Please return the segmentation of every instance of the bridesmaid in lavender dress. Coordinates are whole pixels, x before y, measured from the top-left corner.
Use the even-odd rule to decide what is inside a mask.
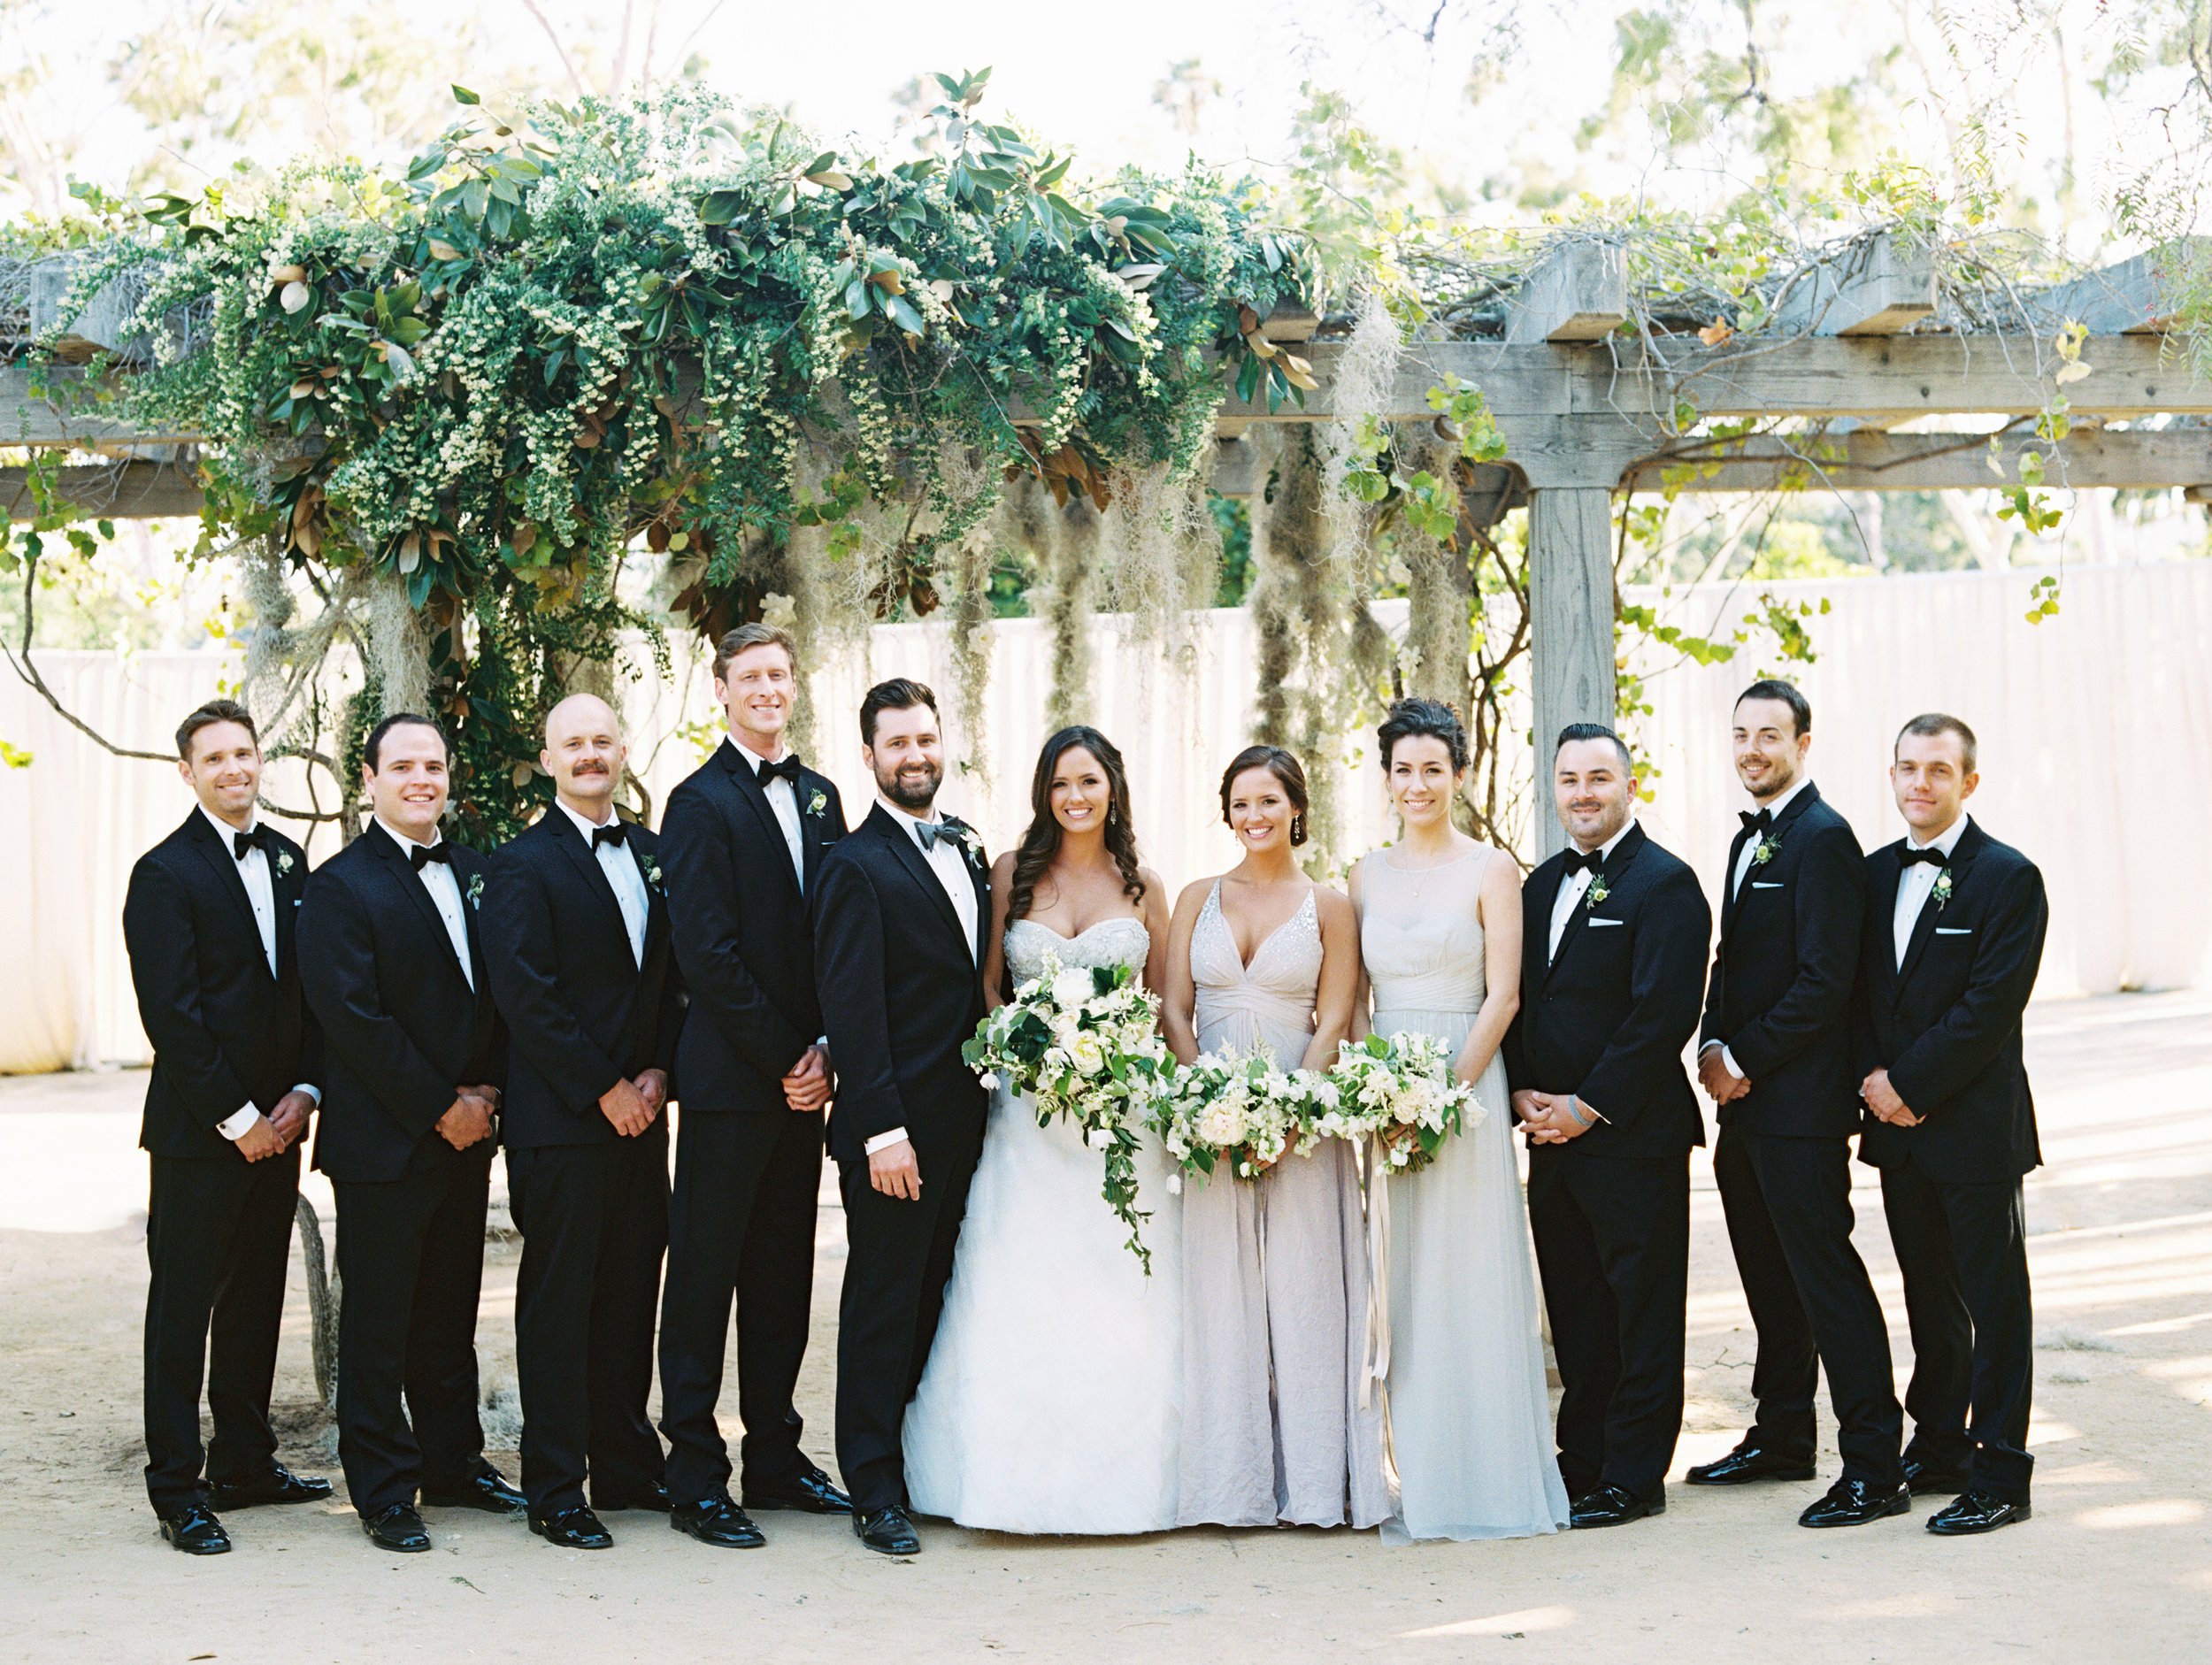
[[[1306,1157],[1287,1156],[1255,1183],[1220,1173],[1187,1188],[1183,1200],[1184,1357],[1179,1524],[1375,1526],[1386,1515],[1379,1394],[1361,1405],[1369,1278],[1355,1153],[1332,1139]],[[1170,929],[1163,1017],[1170,1044],[1185,1062],[1203,1051],[1266,1054],[1285,1068],[1331,1065],[1351,1018],[1359,975],[1356,919],[1345,897],[1307,879],[1294,863],[1309,797],[1301,765],[1279,748],[1253,747],[1234,759],[1222,782],[1224,816],[1246,852],[1236,870],[1185,889]]]

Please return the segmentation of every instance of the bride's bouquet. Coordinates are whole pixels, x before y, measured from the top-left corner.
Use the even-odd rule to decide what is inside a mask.
[[[1326,1132],[1353,1138],[1371,1135],[1387,1158],[1388,1172],[1417,1172],[1434,1160],[1446,1139],[1479,1124],[1486,1113],[1471,1087],[1454,1079],[1453,1055],[1441,1039],[1421,1032],[1402,1032],[1341,1043],[1338,1061],[1328,1078],[1336,1089],[1336,1102],[1329,1110]]]
[[[1140,1237],[1148,1213],[1138,1208],[1134,1156],[1174,1063],[1157,1032],[1157,998],[1137,985],[1134,969],[1125,965],[1064,968],[1048,955],[1041,975],[1017,986],[1012,1001],[987,1016],[961,1052],[987,1089],[1004,1084],[1012,1093],[1030,1095],[1040,1127],[1064,1117],[1079,1129],[1087,1146],[1101,1153],[1104,1164],[1103,1197],[1129,1231],[1127,1246],[1150,1272],[1150,1257]]]
[[[1210,1175],[1224,1165],[1236,1178],[1252,1179],[1296,1146],[1311,1146],[1305,1133],[1310,1088],[1302,1072],[1285,1072],[1266,1058],[1204,1054],[1165,1079],[1156,1109],[1156,1125],[1169,1154],[1185,1171]]]

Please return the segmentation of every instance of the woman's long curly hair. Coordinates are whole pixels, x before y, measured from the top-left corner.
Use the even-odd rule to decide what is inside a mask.
[[[1097,761],[1110,785],[1110,802],[1103,841],[1122,878],[1124,890],[1133,902],[1141,902],[1145,893],[1133,827],[1126,774],[1122,755],[1102,733],[1089,725],[1077,725],[1059,730],[1044,742],[1033,773],[1031,796],[1033,818],[1017,849],[1010,893],[1009,920],[1027,917],[1036,886],[1061,848],[1063,831],[1050,807],[1053,777],[1064,755],[1074,748],[1087,751]]]

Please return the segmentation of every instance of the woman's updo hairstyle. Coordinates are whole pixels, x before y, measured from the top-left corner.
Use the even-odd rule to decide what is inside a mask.
[[[1446,746],[1455,774],[1468,769],[1471,756],[1467,736],[1457,710],[1449,704],[1430,699],[1409,697],[1394,700],[1378,733],[1382,763],[1386,775],[1393,764],[1395,746],[1403,740],[1419,737],[1435,738]]]
[[[1219,791],[1224,824],[1229,825],[1233,784],[1239,776],[1254,769],[1265,769],[1273,775],[1293,806],[1294,813],[1288,838],[1294,848],[1307,841],[1307,817],[1310,808],[1310,795],[1303,768],[1295,756],[1283,748],[1254,744],[1238,754],[1223,774]]]

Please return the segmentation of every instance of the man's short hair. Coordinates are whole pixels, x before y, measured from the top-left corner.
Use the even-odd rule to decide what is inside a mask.
[[[401,712],[387,716],[370,731],[364,746],[364,763],[372,774],[379,769],[381,745],[386,736],[395,729],[405,725],[417,725],[427,728],[436,734],[449,760],[450,756],[450,742],[441,725],[429,717],[419,714]]]
[[[895,678],[876,685],[866,692],[860,708],[859,720],[864,746],[872,748],[877,717],[885,710],[906,710],[926,705],[934,716],[940,711],[933,691],[926,685],[913,679]]]
[[[242,703],[226,698],[216,698],[204,702],[188,716],[177,729],[175,738],[180,760],[190,762],[196,735],[201,730],[218,724],[231,723],[242,726],[258,747],[257,729],[251,714]]]
[[[782,627],[763,622],[754,622],[737,626],[725,633],[718,641],[712,665],[713,676],[718,681],[725,679],[727,666],[734,658],[751,648],[765,646],[779,646],[785,651],[795,672],[797,657],[794,636]]]
[[[1559,751],[1571,742],[1594,740],[1608,741],[1615,748],[1624,776],[1632,774],[1633,767],[1630,754],[1624,743],[1613,729],[1602,724],[1582,722],[1569,725],[1560,731],[1555,748],[1555,762]]]
[[[1794,684],[1780,679],[1763,679],[1752,684],[1739,695],[1736,705],[1753,700],[1778,702],[1787,706],[1792,714],[1794,735],[1799,738],[1810,733],[1811,709],[1807,698]]]
[[[1962,744],[1963,772],[1973,773],[1977,770],[1978,742],[1974,732],[1963,720],[1944,713],[1932,712],[1914,717],[1901,728],[1893,747],[1893,761],[1896,755],[1896,747],[1905,736],[1936,737],[1947,734],[1955,735]]]

